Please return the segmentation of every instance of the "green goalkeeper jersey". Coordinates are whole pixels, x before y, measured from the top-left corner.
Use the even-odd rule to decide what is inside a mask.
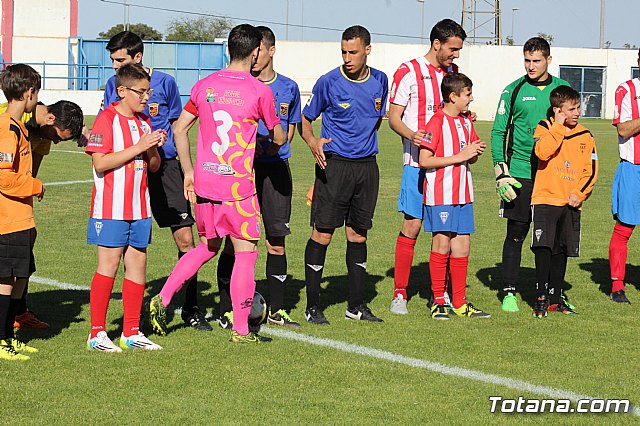
[[[538,123],[551,114],[549,96],[551,91],[555,88],[562,85],[569,85],[565,80],[549,75],[546,80],[539,82],[534,82],[524,76],[509,84],[502,92],[496,113],[491,136],[491,148],[493,163],[506,162],[509,166],[509,170],[512,177],[517,178],[533,179],[537,168],[537,158],[533,153],[534,143],[533,136]],[[516,96],[512,111],[512,97],[515,91]],[[512,126],[509,126],[509,119],[510,115]]]

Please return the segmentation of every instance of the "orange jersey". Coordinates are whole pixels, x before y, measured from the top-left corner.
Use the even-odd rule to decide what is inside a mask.
[[[598,158],[594,139],[589,130],[579,123],[572,130],[552,120],[542,120],[538,125],[534,135],[535,146],[534,151],[539,160],[532,196],[531,205],[543,204],[561,206],[568,205],[568,196],[574,193],[582,202],[589,196],[596,182],[598,173]]]
[[[27,138],[28,133],[23,123],[14,119],[9,113],[0,114],[0,234],[6,234],[21,231],[35,227],[33,211],[33,196],[40,194],[42,190],[42,184],[40,180],[32,177],[32,157],[30,144]]]

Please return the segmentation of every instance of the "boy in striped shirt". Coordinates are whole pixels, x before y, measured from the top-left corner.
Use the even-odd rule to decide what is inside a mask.
[[[474,232],[473,201],[473,188],[469,164],[475,163],[486,147],[486,143],[480,140],[475,131],[471,120],[465,114],[472,99],[472,81],[463,74],[448,73],[443,79],[441,86],[442,97],[445,102],[444,107],[435,113],[425,128],[425,135],[420,146],[419,163],[421,168],[426,169],[424,188],[424,212],[423,216],[424,230],[432,233],[432,248],[429,265],[434,301],[431,310],[432,319],[449,320],[449,314],[445,298],[447,269],[448,265],[451,283],[453,312],[460,317],[490,318],[490,315],[476,308],[466,300],[466,280],[470,247],[470,234]]]
[[[85,152],[92,156],[94,183],[91,210],[87,233],[87,243],[98,245],[98,265],[91,284],[90,296],[91,330],[87,343],[89,349],[105,352],[121,352],[121,349],[136,348],[154,350],[162,348],[148,339],[138,329],[146,279],[146,249],[151,240],[151,212],[147,179],[147,169],[153,173],[159,168],[161,161],[158,151],[166,139],[167,131],[160,129],[152,132],[149,120],[142,112],[151,95],[149,74],[139,65],[129,64],[117,69],[115,85],[120,101],[112,103],[97,117]],[[124,310],[122,335],[118,347],[108,338],[105,327],[107,310],[116,274],[122,257],[124,257],[125,275],[122,287],[122,297]]]

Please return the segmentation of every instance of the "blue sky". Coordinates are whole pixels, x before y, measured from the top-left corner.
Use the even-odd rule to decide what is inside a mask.
[[[171,11],[154,10],[149,7],[223,15],[232,18],[234,24],[248,22],[256,25],[269,21],[268,25],[273,29],[278,39],[329,41],[339,39],[341,30],[351,25],[359,24],[368,28],[373,34],[373,42],[418,43],[423,33],[426,39],[433,24],[439,20],[447,17],[461,22],[462,0],[426,0],[422,3],[415,0],[243,0],[234,1],[193,0],[178,2],[174,0],[128,0],[130,5],[130,23],[146,23],[164,34],[171,19],[190,15]],[[574,47],[598,47],[600,38],[600,0],[501,0],[503,37],[511,34],[513,20],[515,44],[521,44],[529,37],[543,32],[554,36],[553,46]],[[610,41],[613,48],[620,48],[626,43],[640,46],[640,27],[636,20],[640,13],[640,2],[633,0],[606,0],[605,25],[605,41]],[[125,0],[81,0],[79,7],[79,35],[85,38],[96,38],[97,34],[124,20],[124,7],[120,4]],[[484,7],[486,0],[477,0],[478,7]],[[287,5],[289,28],[285,24],[287,20]]]

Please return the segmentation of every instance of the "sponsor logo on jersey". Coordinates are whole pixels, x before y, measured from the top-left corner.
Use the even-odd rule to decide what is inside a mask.
[[[348,109],[350,107],[350,103],[344,102],[345,103],[340,103],[338,104],[341,108],[346,109]]]
[[[224,176],[230,176],[234,175],[233,169],[230,165],[226,164],[221,164],[210,162],[203,162],[202,167],[203,171],[212,172]]]
[[[88,146],[91,147],[102,147],[103,145],[103,135],[101,134],[91,134],[89,138]]]
[[[287,103],[280,103],[280,115],[284,117],[286,117],[288,114],[289,104]]]
[[[580,149],[581,153],[584,153],[584,151],[586,148],[586,144],[584,143],[580,143]]]
[[[440,212],[439,216],[442,223],[443,224],[445,224],[448,219],[449,215],[449,213],[447,212]]]
[[[535,101],[537,100],[535,96],[523,96],[522,99],[523,102],[530,101]]]
[[[504,115],[506,112],[505,105],[505,101],[501,99],[498,110],[498,115]]]
[[[466,141],[464,140],[460,140],[460,150],[464,149],[464,148],[466,145]]]
[[[537,241],[539,242],[543,231],[542,229],[536,229],[535,232],[535,236]]]
[[[136,158],[134,162],[135,171],[143,171],[145,168],[145,161],[141,158]]]
[[[129,122],[130,130],[132,133],[136,133],[139,132],[137,124],[134,122]]]
[[[158,115],[159,111],[159,104],[157,103],[148,103],[149,111],[150,116],[154,117]]]
[[[423,78],[425,80],[431,80],[431,76],[429,75],[424,75]]]
[[[570,164],[571,165],[569,160],[566,160],[565,162],[565,166],[566,168],[570,168]]]
[[[14,163],[13,162],[14,158],[14,154],[10,152],[0,152],[0,162]]]
[[[431,132],[426,132],[422,140],[425,142],[430,143],[432,141],[433,137],[433,133]]]

